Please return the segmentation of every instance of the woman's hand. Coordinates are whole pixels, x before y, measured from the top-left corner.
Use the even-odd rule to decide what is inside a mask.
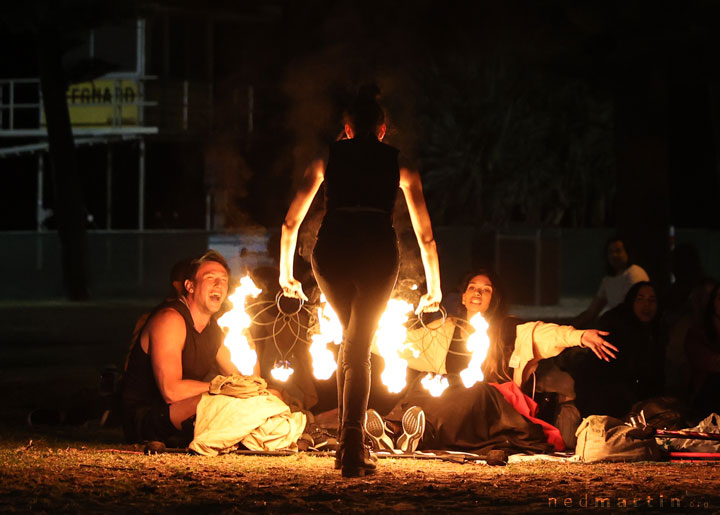
[[[595,355],[600,359],[609,362],[611,358],[616,358],[612,351],[619,352],[616,347],[601,337],[610,334],[606,331],[601,331],[594,329],[590,329],[584,331],[581,337],[581,342],[584,347],[590,348]]]
[[[442,294],[440,293],[435,294],[431,292],[429,292],[422,296],[418,304],[415,314],[419,315],[424,312],[435,312],[439,310],[441,299],[442,301]]]
[[[293,277],[287,278],[280,278],[280,285],[282,289],[283,295],[291,298],[295,298],[307,302],[308,300],[307,296],[303,293],[301,282]]]

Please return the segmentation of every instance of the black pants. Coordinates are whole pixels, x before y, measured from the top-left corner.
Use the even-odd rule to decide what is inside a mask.
[[[354,213],[337,213],[326,216],[319,231],[312,259],[313,270],[319,287],[338,316],[343,328],[343,339],[338,358],[337,380],[338,384],[338,403],[341,429],[348,427],[361,427],[368,400],[370,387],[370,348],[379,320],[387,305],[398,275],[398,258],[397,237],[387,214],[369,212]]]

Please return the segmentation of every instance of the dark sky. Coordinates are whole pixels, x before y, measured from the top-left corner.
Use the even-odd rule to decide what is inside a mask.
[[[237,135],[235,177],[246,170],[247,180],[238,186],[239,202],[259,224],[277,224],[292,181],[308,158],[320,152],[337,130],[340,108],[356,84],[371,77],[382,82],[397,130],[388,137],[406,153],[423,161],[432,181],[432,163],[445,161],[452,169],[468,169],[457,177],[458,185],[478,174],[484,176],[483,191],[505,187],[498,166],[508,166],[503,176],[524,181],[519,171],[540,160],[530,149],[544,141],[547,169],[572,161],[573,148],[561,150],[574,126],[584,120],[583,130],[596,121],[583,114],[590,100],[613,106],[631,80],[651,84],[649,105],[659,112],[664,125],[671,220],[680,226],[718,226],[712,209],[718,194],[718,44],[716,27],[719,13],[715,2],[568,1],[442,2],[423,1],[399,2],[280,2],[239,9],[235,3],[216,2],[200,9],[195,2],[175,2],[163,5],[188,5],[196,12],[172,11],[167,39],[159,38],[161,24],[152,24],[150,44],[170,43],[166,68],[159,47],[148,48],[150,72],[199,81],[210,72],[215,84],[216,113],[232,113],[245,84],[255,85],[255,132],[249,136],[235,114],[217,132],[196,142],[159,140],[148,153],[148,227],[177,226],[197,227],[204,225],[204,180],[192,171],[203,168],[203,150],[228,134]],[[4,181],[13,188],[4,188],[1,229],[34,229],[35,162],[27,157],[0,160]],[[137,149],[131,142],[116,146],[114,226],[131,228],[136,224],[135,173],[132,169]],[[100,147],[80,150],[79,159],[88,205],[100,228],[104,222],[104,151]],[[0,55],[0,77],[37,76],[32,36],[3,30],[2,45],[13,50]],[[493,162],[467,163],[468,159],[450,159],[456,154],[480,155],[486,147],[501,148],[496,138],[501,116],[514,101],[513,146]],[[576,148],[588,149],[578,159],[586,166],[604,152],[612,163],[613,131],[612,117],[603,143],[575,142]],[[534,215],[497,204],[491,211],[519,219],[551,220],[554,215],[543,206],[562,202],[547,195]],[[568,202],[567,214],[558,216],[560,225],[597,223],[597,219]],[[464,188],[453,185],[450,193],[442,192],[442,180],[436,195],[430,190],[432,209],[447,209],[447,195]],[[215,19],[214,52],[201,51],[208,36],[199,20]],[[586,92],[583,102],[570,102],[557,91],[568,86]],[[588,197],[584,204],[606,205],[603,223],[612,224],[612,202]],[[486,80],[472,74],[494,69],[501,95]],[[563,177],[557,195],[580,188],[569,175]],[[518,109],[527,109],[530,128],[523,132]],[[638,105],[629,119],[643,118],[645,107]],[[46,202],[52,204],[51,182],[47,180]],[[546,132],[541,140],[527,135],[533,130]],[[474,215],[490,221],[487,209]],[[460,215],[447,212],[448,224]]]

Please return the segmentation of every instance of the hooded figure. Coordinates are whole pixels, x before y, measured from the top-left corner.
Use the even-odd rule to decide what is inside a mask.
[[[598,329],[610,332],[606,339],[618,348],[617,359],[609,362],[599,361],[587,356],[575,373],[576,404],[583,416],[596,415],[610,415],[621,419],[626,415],[634,403],[663,393],[664,383],[664,360],[667,332],[660,320],[656,290],[650,282],[642,281],[633,285],[622,303],[604,314],[598,322]]]

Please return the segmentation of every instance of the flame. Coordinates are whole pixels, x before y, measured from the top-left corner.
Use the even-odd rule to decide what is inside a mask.
[[[224,314],[218,319],[218,323],[226,334],[224,342],[231,354],[231,360],[243,375],[253,375],[255,365],[257,361],[257,354],[248,341],[246,333],[252,322],[251,318],[245,311],[245,305],[247,297],[257,297],[262,291],[257,287],[248,275],[241,278],[235,292],[227,298],[232,303],[233,308]]]
[[[426,390],[428,390],[431,395],[435,397],[439,397],[449,385],[447,378],[439,374],[434,375],[429,373],[421,380],[421,383]]]
[[[481,366],[487,355],[490,343],[487,333],[489,325],[479,312],[469,320],[470,325],[476,330],[468,337],[467,344],[467,349],[471,354],[471,358],[467,368],[460,373],[461,378],[465,386],[469,388],[479,381],[483,380],[484,376],[481,369]]]
[[[403,389],[406,383],[407,361],[400,356],[407,346],[406,339],[407,330],[405,324],[408,318],[408,314],[414,310],[411,304],[398,299],[390,299],[386,309],[380,319],[375,336],[375,346],[378,352],[384,358],[385,367],[381,375],[381,379],[391,393],[398,393]]]
[[[323,380],[329,379],[337,367],[333,353],[327,348],[327,344],[331,342],[339,344],[342,340],[343,331],[342,326],[337,315],[328,303],[324,294],[321,294],[320,300],[322,305],[318,310],[318,320],[319,332],[311,336],[312,343],[309,350],[312,357],[313,367],[313,373],[316,378]]]
[[[290,367],[289,361],[283,361],[276,363],[270,374],[277,380],[283,382],[287,381],[290,376],[294,373],[294,369]]]

